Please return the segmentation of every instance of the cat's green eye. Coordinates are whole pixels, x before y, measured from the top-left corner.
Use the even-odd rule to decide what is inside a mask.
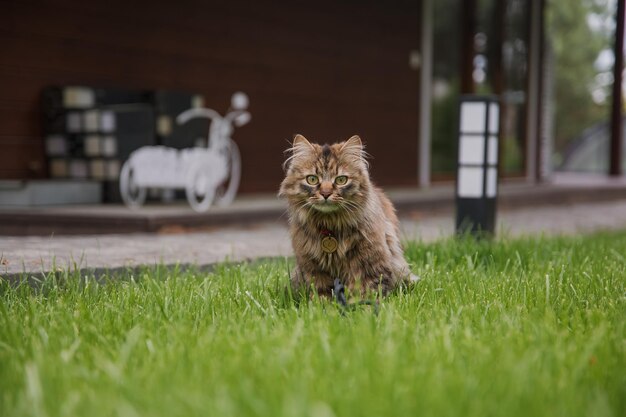
[[[337,176],[335,179],[335,184],[338,185],[344,185],[347,183],[348,179],[348,177],[344,175],[340,175],[342,176]]]
[[[315,175],[308,175],[306,178],[306,182],[310,185],[317,185],[319,182],[319,178]]]

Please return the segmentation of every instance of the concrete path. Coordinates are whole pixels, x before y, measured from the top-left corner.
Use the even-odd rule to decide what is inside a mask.
[[[140,234],[40,237],[0,237],[0,275],[11,276],[22,273],[37,274],[57,268],[86,269],[132,267],[162,263],[168,265],[179,263],[204,266],[227,260],[238,261],[265,257],[288,256],[292,254],[290,241],[284,221],[276,221],[248,227],[229,227],[193,233],[163,234]],[[575,234],[611,229],[626,229],[626,199],[608,202],[526,208],[500,212],[498,222],[498,236],[514,236],[545,234]],[[402,219],[402,231],[406,239],[418,239],[426,242],[450,236],[454,231],[452,214],[427,216],[418,211],[411,216]]]

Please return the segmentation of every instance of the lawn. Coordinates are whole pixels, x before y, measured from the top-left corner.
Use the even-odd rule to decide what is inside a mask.
[[[394,294],[382,301],[377,316],[369,306],[342,315],[336,304],[322,299],[296,303],[284,292],[289,260],[219,266],[211,273],[158,269],[123,276],[101,284],[69,272],[46,280],[37,286],[0,284],[0,416],[464,416],[626,416],[626,231],[582,237],[503,240],[494,243],[450,240],[433,244],[409,243],[405,254],[423,280],[412,289]]]

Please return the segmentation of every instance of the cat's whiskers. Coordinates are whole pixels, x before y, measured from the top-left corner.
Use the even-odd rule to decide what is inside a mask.
[[[341,205],[344,210],[351,215],[353,215],[357,214],[357,209],[349,204],[343,203]]]
[[[356,209],[360,209],[361,207],[360,205],[355,202],[351,200],[342,199],[341,202],[341,203],[346,205],[349,206],[353,207]]]
[[[313,201],[309,201],[312,199],[310,198],[306,203],[304,207],[306,207],[307,211],[307,215],[310,215],[315,210],[314,206],[315,202]]]
[[[361,207],[355,203],[349,200],[342,200],[341,204],[343,208],[344,208],[350,213],[355,215],[359,213],[361,209]]]
[[[290,204],[293,204],[295,207],[295,209],[298,209],[304,206],[305,203],[306,205],[306,201],[298,200],[294,200],[296,201],[290,201],[289,205]],[[288,216],[289,214],[289,208],[288,208],[279,216],[278,220],[281,220],[284,216]]]

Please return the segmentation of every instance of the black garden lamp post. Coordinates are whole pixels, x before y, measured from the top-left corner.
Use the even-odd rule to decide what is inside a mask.
[[[495,217],[498,183],[498,148],[499,126],[499,102],[494,96],[461,96],[459,110],[458,157],[456,189],[456,227],[457,233],[469,233],[475,236],[493,235],[495,231]]]

